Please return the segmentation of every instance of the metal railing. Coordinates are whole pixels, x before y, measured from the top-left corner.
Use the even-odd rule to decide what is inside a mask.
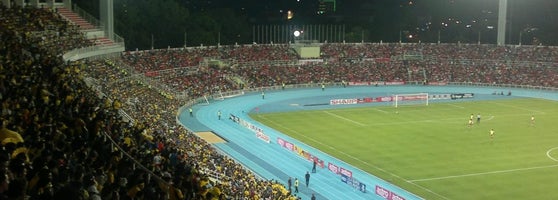
[[[77,14],[89,23],[98,28],[102,30],[104,26],[104,24],[99,20],[75,4],[72,5],[71,11],[75,12]]]
[[[446,85],[464,86],[475,87],[487,87],[508,88],[524,89],[535,90],[542,90],[549,91],[558,92],[558,88],[554,87],[535,86],[527,85],[504,84],[488,83],[483,83],[463,82],[447,82]],[[406,84],[409,85],[423,85],[423,82],[417,81],[407,81]]]
[[[81,59],[80,55],[82,55],[98,51],[109,50],[115,48],[120,48],[124,46],[117,46],[113,45],[115,46],[92,46],[75,49],[72,50],[67,52],[63,55],[63,59],[66,61],[73,61]],[[100,58],[108,57],[112,57],[116,56],[112,54],[115,52],[109,52],[111,53],[95,56],[98,57],[102,57]],[[117,52],[118,57],[120,54],[120,52]]]

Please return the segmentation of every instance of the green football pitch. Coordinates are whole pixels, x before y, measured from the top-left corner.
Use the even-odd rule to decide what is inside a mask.
[[[436,103],[400,107],[376,106],[351,108],[251,114],[252,118],[283,133],[396,185],[426,199],[558,199],[558,118],[558,101],[528,98],[515,98],[516,99]],[[471,114],[474,115],[474,125],[467,126]],[[481,122],[477,123],[477,114],[481,114]],[[494,129],[494,135],[491,139],[489,132]]]

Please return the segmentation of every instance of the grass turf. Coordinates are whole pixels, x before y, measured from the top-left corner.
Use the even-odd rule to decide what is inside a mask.
[[[256,114],[251,114],[252,118],[294,138],[403,188],[426,199],[558,199],[558,195],[555,191],[558,186],[558,102],[549,100],[528,98],[519,99],[434,103],[427,106],[380,107],[376,106],[342,109],[313,110]],[[473,127],[466,126],[471,113],[475,118]],[[476,123],[476,114],[481,114],[481,123]],[[495,130],[494,138],[489,137],[490,128]],[[535,124],[531,125],[531,116],[535,116]]]

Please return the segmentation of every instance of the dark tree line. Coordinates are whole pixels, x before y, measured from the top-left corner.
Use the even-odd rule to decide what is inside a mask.
[[[344,39],[348,42],[399,42],[423,42],[434,43],[439,40],[443,43],[454,43],[459,41],[463,43],[496,43],[498,0],[337,0],[337,12],[316,15],[318,0],[171,0],[114,0],[115,31],[125,39],[128,50],[158,48],[207,45],[224,45],[237,43],[241,44],[252,43],[253,25],[326,24],[346,25]],[[520,31],[523,44],[541,43],[547,45],[557,45],[558,21],[558,1],[546,0],[509,0],[507,39],[507,44],[519,44]],[[77,5],[98,17],[99,11],[99,0],[73,0]],[[290,20],[286,19],[287,10],[295,11],[295,17]],[[487,29],[491,25],[494,29]]]
[[[248,43],[251,39],[251,26],[248,22],[246,16],[239,13],[235,13],[231,8],[211,8],[207,9],[191,5],[193,8],[188,8],[184,1],[180,2],[175,0],[114,0],[115,32],[125,38],[127,50],[158,48],[190,46],[209,45],[216,45],[219,41],[221,44]],[[77,1],[75,2],[81,7],[95,16],[98,16],[99,2],[87,0]]]

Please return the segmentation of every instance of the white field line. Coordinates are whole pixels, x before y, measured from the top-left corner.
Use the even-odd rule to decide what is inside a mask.
[[[351,122],[361,126],[366,126],[366,124],[363,124],[353,120],[349,119],[333,113],[327,111],[323,111],[323,112],[335,117]]]
[[[437,193],[431,190],[414,183],[388,171],[384,170],[384,169],[369,163],[353,156],[342,151],[337,150],[333,147],[329,145],[327,145],[312,138],[298,132],[281,124],[275,122],[275,121],[268,119],[264,116],[261,116],[261,118],[287,130],[291,132],[306,138],[315,142],[321,145],[337,151],[338,152],[342,154],[368,166],[376,169],[390,175],[390,176],[395,177],[406,182],[416,186],[430,193],[440,197],[444,199],[448,200],[448,198]]]
[[[367,126],[377,126],[396,125],[406,124],[419,123],[443,123],[441,122],[447,123],[447,121],[450,121],[452,123],[461,123],[466,124],[467,117],[462,117],[460,118],[454,118],[434,119],[423,120],[405,121],[395,122],[383,123],[379,123],[367,124]]]
[[[537,110],[530,109],[516,106],[510,105],[509,105],[495,102],[491,102],[489,103],[495,104],[501,106],[509,107],[513,108],[527,111],[539,114],[546,114],[545,112]]]
[[[459,118],[452,118],[434,119],[424,120],[404,121],[397,122],[379,123],[367,124],[367,126],[377,126],[396,125],[406,124],[419,123],[443,123],[441,122],[448,123],[461,123],[466,124],[468,117],[461,117]],[[498,115],[496,116],[502,117],[523,116],[531,116],[531,114],[511,114],[509,115]],[[494,119],[496,115],[489,115],[488,118],[483,121],[489,121]]]
[[[404,110],[404,112],[408,113],[411,112],[423,112],[426,110],[422,109],[405,109],[407,108],[411,108],[411,106],[405,106],[405,108],[386,107],[384,106],[372,106],[370,107],[360,108],[357,110],[361,111],[365,111],[374,110],[382,112],[383,111],[387,113],[391,113],[393,112],[389,112],[392,111],[394,112],[397,110],[401,111]],[[336,110],[336,112],[354,112],[354,110],[352,109],[347,109],[343,110]],[[447,111],[456,110],[452,108],[448,108],[446,109],[437,109],[438,111],[442,111],[449,110]],[[386,108],[388,109],[382,110],[374,107],[379,107]],[[429,106],[422,106],[418,107],[418,106],[415,108],[426,108]],[[386,111],[386,110],[390,110],[390,111]]]
[[[390,112],[385,111],[380,109],[374,108],[374,110],[381,111],[379,112],[386,113],[386,114]]]
[[[463,177],[485,175],[489,174],[506,173],[518,171],[522,171],[529,170],[547,168],[558,167],[558,165],[554,165],[535,167],[506,170],[478,173],[459,175],[440,177],[421,179],[411,180],[407,180],[401,177],[369,163],[359,159],[342,151],[337,151],[340,153],[357,161],[397,178],[416,186],[430,193],[440,197],[444,199],[448,199],[448,198],[433,191],[429,189],[419,185],[415,182],[421,182],[433,180],[437,180]],[[330,115],[338,117],[358,124],[363,126],[386,125],[394,125],[401,124],[418,123],[435,122],[450,121],[454,121],[467,119],[467,117],[459,118],[450,118],[427,120],[408,121],[402,122],[385,123],[367,124],[363,124],[326,111],[322,111]],[[331,149],[335,149],[335,148],[320,142],[316,140],[282,125],[277,123],[262,116],[266,120],[290,131],[315,142]],[[531,116],[531,114],[517,114],[513,115],[497,115],[502,117],[511,116]],[[496,116],[492,115],[485,120],[488,121],[494,119]],[[558,162],[558,159],[555,159],[548,155],[550,151],[546,153],[549,158]],[[545,114],[544,112],[541,114]]]
[[[450,199],[437,193],[429,189],[419,185],[413,182],[407,181],[406,182],[408,183],[418,187],[430,193],[442,198],[443,199],[448,200]],[[421,198],[422,200],[422,197]]]
[[[444,105],[456,107],[461,109],[465,109],[465,107],[452,104],[441,104],[439,105]]]
[[[298,132],[292,129],[278,123],[269,119],[262,115],[258,117],[260,117],[265,120],[289,131],[296,134],[301,136],[307,138],[307,139],[319,144],[327,147],[331,149],[336,149],[319,141]]]
[[[553,160],[558,162],[558,159],[555,158],[550,155],[550,154],[553,150],[558,149],[558,147],[553,148],[549,149],[546,153],[547,157]]]
[[[550,165],[533,167],[525,168],[521,168],[505,170],[501,170],[485,172],[477,173],[466,174],[449,176],[438,177],[428,178],[421,179],[409,180],[409,182],[422,182],[427,181],[438,180],[449,179],[466,177],[477,176],[494,174],[507,173],[515,172],[520,171],[525,171],[539,169],[558,167],[558,164],[554,165]]]

